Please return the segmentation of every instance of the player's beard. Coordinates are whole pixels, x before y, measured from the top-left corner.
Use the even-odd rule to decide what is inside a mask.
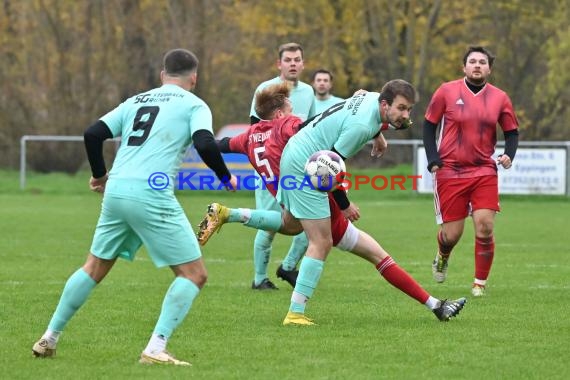
[[[389,109],[385,111],[385,113],[384,118],[380,118],[382,119],[386,119],[386,122],[396,128],[400,128],[403,123],[403,120],[405,119],[396,119],[394,120],[390,117]],[[390,106],[389,106],[390,108],[392,107]]]
[[[401,128],[404,123],[404,119],[398,119],[394,121],[391,121],[388,123],[397,129]]]
[[[472,76],[467,76],[467,81],[473,85],[478,86],[482,86],[486,81],[486,77],[485,77],[481,74],[482,75],[476,78]]]

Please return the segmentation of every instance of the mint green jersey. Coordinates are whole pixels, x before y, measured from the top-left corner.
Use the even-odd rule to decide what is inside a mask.
[[[324,100],[322,100],[315,98],[315,106],[316,114],[322,113],[324,111],[330,107],[340,102],[344,101],[344,99],[334,96],[331,95],[328,99]]]
[[[166,84],[158,88],[133,96],[105,115],[101,119],[111,130],[113,137],[121,136],[121,144],[112,167],[106,187],[105,194],[132,199],[146,199],[154,201],[172,199],[176,175],[187,148],[192,142],[192,134],[198,130],[203,129],[212,132],[212,114],[207,104],[195,95],[176,85]],[[168,184],[161,190],[155,190],[156,185]],[[157,175],[162,177],[153,180]]]
[[[315,106],[315,101],[313,88],[308,84],[301,81],[298,81],[296,85],[291,90],[289,98],[292,104],[293,113],[304,121],[313,116],[316,115]],[[250,115],[259,118],[255,110],[255,94],[272,84],[278,84],[282,82],[281,77],[277,77],[262,83],[256,88],[252,102],[250,111]]]
[[[320,219],[330,217],[330,207],[328,201],[327,193],[316,191],[307,185],[304,169],[307,159],[317,151],[334,149],[346,158],[354,156],[369,141],[380,131],[381,119],[379,105],[379,93],[372,92],[354,96],[329,108],[324,112],[313,119],[289,140],[282,154],[280,165],[280,174],[281,178],[289,177],[294,179],[295,184],[292,188],[286,189],[280,185],[277,195],[277,200],[298,219]]]
[[[288,141],[288,153],[302,161],[303,165],[308,157],[319,150],[330,150],[334,147],[336,151],[346,158],[352,157],[369,141],[380,131],[381,120],[379,106],[379,92],[368,92],[344,100],[312,120]]]

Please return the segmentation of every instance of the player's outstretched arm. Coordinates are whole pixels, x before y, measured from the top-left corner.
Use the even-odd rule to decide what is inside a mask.
[[[231,138],[227,137],[220,140],[216,140],[216,143],[221,153],[235,153],[235,152],[231,150],[231,146],[230,144]]]
[[[229,171],[226,165],[216,142],[211,132],[207,130],[197,130],[192,136],[196,150],[205,164],[211,169],[213,170],[219,180],[224,184],[228,183],[228,179],[234,178]],[[233,187],[235,190],[236,186]]]

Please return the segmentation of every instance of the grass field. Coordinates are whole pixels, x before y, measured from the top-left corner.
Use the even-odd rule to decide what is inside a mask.
[[[380,241],[393,257],[432,294],[438,297],[468,296],[469,302],[458,318],[442,324],[426,308],[388,285],[366,262],[335,249],[329,257],[317,291],[307,306],[307,313],[319,324],[306,329],[280,326],[289,304],[291,288],[278,280],[279,292],[255,292],[250,289],[252,277],[252,243],[255,231],[236,225],[227,226],[207,244],[203,252],[210,278],[188,316],[169,343],[169,349],[179,357],[193,362],[192,368],[146,367],[136,362],[152,331],[164,294],[173,278],[169,269],[156,270],[143,248],[133,263],[120,261],[66,328],[59,343],[57,357],[52,360],[32,359],[31,346],[44,331],[68,276],[83,263],[99,213],[100,196],[87,190],[88,175],[31,175],[26,191],[18,190],[18,173],[1,171],[0,192],[0,338],[0,365],[4,379],[155,379],[385,379],[566,379],[570,374],[570,296],[569,228],[570,202],[567,198],[529,197],[502,197],[502,209],[496,224],[496,256],[486,298],[473,300],[469,293],[473,270],[473,235],[470,221],[450,263],[448,280],[442,285],[432,281],[430,264],[435,251],[435,227],[431,196],[420,196],[408,191],[353,191],[350,195],[365,213],[357,225]],[[254,206],[251,193],[184,192],[179,197],[193,225],[198,223],[208,203],[218,200],[232,206]],[[280,235],[276,240],[269,270],[271,279],[291,240]]]

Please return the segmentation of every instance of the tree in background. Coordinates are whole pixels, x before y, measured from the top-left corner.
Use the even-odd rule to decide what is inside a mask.
[[[568,119],[570,56],[569,6],[562,0],[531,1],[523,0],[471,1],[468,7],[462,2],[403,0],[327,0],[275,2],[227,0],[172,0],[166,1],[138,0],[77,2],[70,0],[3,0],[0,12],[0,167],[16,167],[18,160],[18,141],[23,134],[78,135],[113,104],[159,83],[155,74],[163,54],[173,47],[186,47],[196,52],[200,60],[200,82],[196,92],[212,106],[215,126],[247,121],[251,95],[260,79],[277,74],[275,45],[295,40],[305,47],[306,81],[314,69],[325,67],[335,73],[335,90],[341,96],[348,96],[359,87],[375,91],[387,80],[399,77],[414,83],[420,95],[413,117],[419,126],[430,95],[440,83],[461,75],[461,57],[469,44],[484,44],[498,55],[495,71],[498,85],[510,93],[520,118],[522,139],[570,139],[565,123]],[[81,144],[42,145],[29,154],[32,169],[76,171],[85,159]],[[406,131],[408,137],[421,138],[421,128]]]

